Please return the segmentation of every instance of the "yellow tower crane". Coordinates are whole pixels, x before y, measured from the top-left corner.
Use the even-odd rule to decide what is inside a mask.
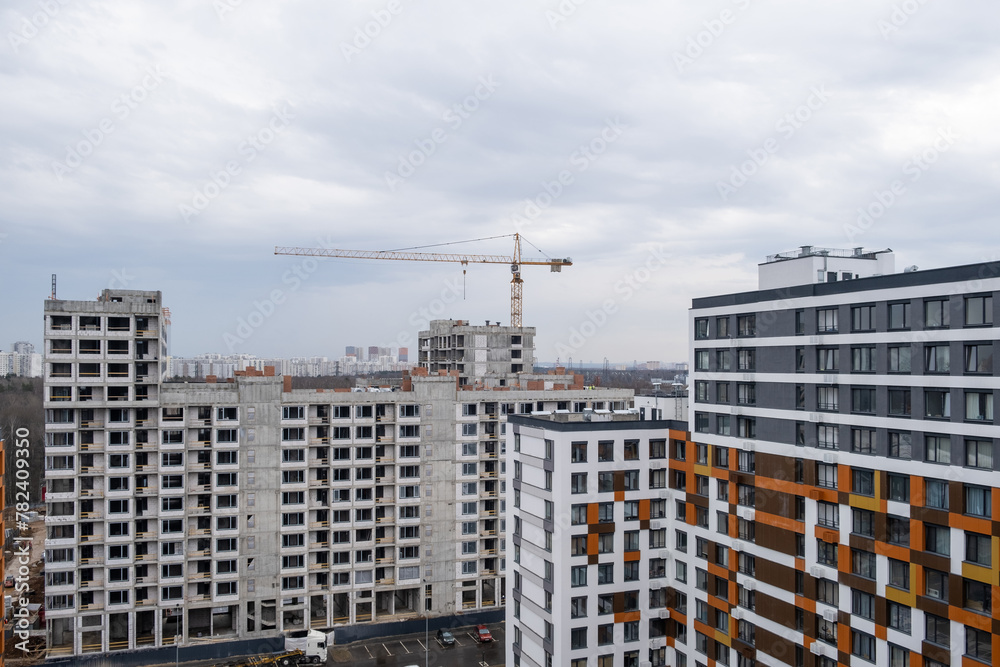
[[[522,327],[522,289],[521,266],[549,266],[552,272],[560,272],[563,266],[572,266],[571,258],[550,258],[539,260],[521,260],[521,234],[516,234],[489,237],[457,242],[462,243],[489,240],[499,238],[514,237],[514,247],[512,255],[497,255],[414,252],[410,249],[387,251],[375,251],[286,247],[275,247],[275,255],[293,255],[365,259],[414,261],[451,262],[466,265],[475,263],[486,264],[509,264],[512,273],[511,286],[511,327]]]

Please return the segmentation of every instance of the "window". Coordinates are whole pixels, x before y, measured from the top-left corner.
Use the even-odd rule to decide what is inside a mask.
[[[888,326],[889,330],[897,330],[908,329],[910,326],[910,302],[892,303],[888,305],[889,313],[889,319]]]
[[[737,315],[737,320],[738,336],[754,336],[756,333],[756,319],[755,314]]]
[[[795,370],[798,372],[803,372],[806,370],[805,357],[805,349],[801,347],[797,347],[795,350]]]
[[[695,339],[705,339],[709,338],[709,320],[706,318],[700,318],[695,320]]]
[[[908,635],[911,633],[911,608],[891,601],[887,601],[887,623],[888,627]]]
[[[818,601],[833,606],[839,606],[839,584],[835,581],[824,579],[816,579],[816,593]]]
[[[817,310],[817,333],[836,333],[838,330],[838,310],[834,308],[830,309],[821,309]]]
[[[837,567],[838,556],[837,543],[830,543],[817,539],[817,562],[821,564]]]
[[[925,435],[925,461],[946,464],[951,464],[951,457],[950,436]]]
[[[852,431],[851,451],[858,453],[869,454],[875,454],[876,431],[872,429],[860,429],[854,428]]]
[[[981,440],[965,439],[966,466],[976,468],[993,469],[993,445],[992,441],[986,440]]]
[[[836,489],[838,485],[837,474],[837,464],[817,463],[817,486]]]
[[[887,476],[888,488],[888,492],[887,496],[889,500],[901,502],[909,502],[909,476],[890,473]]]
[[[694,362],[695,362],[695,371],[709,371],[709,366],[710,350],[696,350]]]
[[[988,567],[990,567],[992,559],[991,552],[991,539],[989,536],[966,532],[965,537],[965,541],[966,551],[965,560],[969,562]]]
[[[737,359],[738,361],[738,370],[745,371],[751,371],[755,370],[755,350],[742,349],[738,351]]]
[[[575,494],[580,494],[587,493],[587,473],[573,473],[571,476],[571,492]]]
[[[925,568],[925,589],[924,594],[929,597],[944,601],[948,601],[948,581],[949,577],[948,573]]]
[[[700,403],[709,402],[709,382],[707,381],[698,380],[694,382],[695,394],[695,401]]]
[[[571,649],[574,650],[587,648],[587,627],[581,628],[571,628]]]
[[[817,351],[817,371],[822,372],[836,372],[839,367],[839,348],[819,348]]]
[[[839,507],[836,503],[832,503],[821,501],[817,501],[817,510],[818,514],[817,523],[822,526],[832,528],[839,528]]]
[[[831,386],[819,386],[816,388],[817,392],[817,409],[824,411],[837,411],[839,408],[839,387],[835,385]]]
[[[870,662],[874,662],[875,658],[875,637],[862,631],[852,629],[851,633],[852,641],[852,646],[851,651],[853,655]]]
[[[992,296],[976,296],[964,298],[965,312],[965,320],[964,322],[966,326],[979,326],[992,324]]]
[[[852,389],[852,404],[851,408],[853,412],[868,413],[874,412],[875,408],[875,388],[860,388],[856,387]]]
[[[950,529],[945,526],[939,526],[932,524],[925,524],[926,550],[933,553],[946,556],[950,555]]]
[[[950,347],[947,344],[943,345],[926,345],[924,349],[924,357],[925,365],[924,372],[928,374],[946,374],[950,372]]]
[[[888,435],[888,457],[895,458],[910,460],[911,456],[911,433],[891,432]]]
[[[911,346],[890,346],[887,351],[888,355],[888,368],[889,372],[900,373],[909,373],[911,370]]]
[[[949,304],[947,300],[930,300],[924,302],[924,327],[929,329],[932,328],[946,328],[949,326],[950,314]]]
[[[858,549],[851,549],[852,563],[851,573],[870,579],[876,579],[876,558],[874,553]]]
[[[852,493],[869,496],[874,496],[874,470],[852,468]]]
[[[908,518],[889,515],[886,520],[886,533],[887,531],[886,541],[890,543],[908,547],[910,543],[910,527]]]
[[[852,590],[852,614],[870,620],[874,620],[874,612],[875,600],[873,595],[857,590]]]
[[[925,414],[927,418],[950,419],[950,390],[925,390]]]
[[[875,347],[869,346],[852,348],[852,372],[874,372],[876,369],[876,356]]]
[[[979,487],[966,484],[964,487],[964,513],[970,515],[988,518],[991,516],[991,489],[983,487]]]
[[[756,422],[755,418],[749,417],[737,417],[737,436],[744,438],[756,438]]]
[[[898,416],[910,416],[911,412],[911,390],[908,388],[888,388],[888,395],[889,402],[888,411],[889,415]]]
[[[897,588],[908,591],[910,589],[910,567],[908,562],[888,558],[888,585]]]
[[[573,566],[570,568],[571,572],[571,585],[575,587],[583,586],[587,585],[587,565],[581,565],[579,566]]]
[[[731,419],[729,415],[717,415],[717,434],[729,436],[731,432]]]
[[[598,581],[598,585],[614,583],[614,563],[605,563],[603,564],[598,564],[597,569]]]
[[[991,613],[991,585],[969,579],[963,579],[963,607],[979,613],[987,614]]]
[[[949,499],[948,482],[941,480],[925,479],[925,506],[937,509],[945,510],[949,510]]]
[[[874,537],[874,517],[872,511],[855,508],[852,508],[852,531],[853,533],[870,537]]]
[[[993,392],[985,392],[965,391],[965,398],[966,407],[965,414],[965,419],[972,421],[993,421],[994,409]]]
[[[950,647],[950,625],[948,619],[937,616],[929,613],[925,613],[925,640],[931,643],[944,647]]]
[[[575,597],[571,598],[571,618],[581,618],[587,616],[587,596]]]
[[[709,431],[709,414],[701,412],[695,412],[695,432],[708,433]]]
[[[965,655],[986,663],[992,664],[992,638],[991,633],[979,630],[965,625],[966,640],[965,649]]]
[[[866,305],[864,306],[856,306],[851,308],[851,314],[852,320],[851,327],[852,331],[873,331],[875,328],[875,305]]]
[[[716,365],[718,371],[727,371],[731,370],[731,359],[729,350],[716,350]]]
[[[839,426],[820,424],[817,428],[817,436],[818,434],[817,445],[819,448],[830,449],[839,449]]]

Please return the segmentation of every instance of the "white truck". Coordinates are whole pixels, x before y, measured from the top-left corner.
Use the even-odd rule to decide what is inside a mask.
[[[302,651],[298,662],[308,662],[326,664],[328,655],[327,646],[331,639],[328,635],[316,630],[292,632],[284,637],[285,652]]]

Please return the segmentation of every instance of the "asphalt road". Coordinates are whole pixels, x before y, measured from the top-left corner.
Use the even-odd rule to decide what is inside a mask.
[[[350,663],[354,667],[407,667],[411,665],[425,666],[425,639],[423,633],[395,637],[364,641],[346,645],[336,645],[330,648],[328,664],[335,665]],[[474,637],[474,626],[452,630],[456,640],[455,646],[443,647],[437,641],[434,633],[430,633],[429,649],[426,654],[428,667],[479,667],[485,657],[485,664],[491,667],[503,666],[505,660],[504,635],[503,624],[489,625],[494,641],[487,644],[479,644]]]

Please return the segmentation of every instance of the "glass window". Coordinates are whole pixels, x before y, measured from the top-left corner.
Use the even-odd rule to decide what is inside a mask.
[[[966,484],[964,487],[964,513],[971,515],[989,518],[991,515],[991,489],[984,487],[980,487]]]
[[[990,391],[965,391],[965,398],[966,407],[965,414],[965,419],[973,421],[993,421],[993,393]]]
[[[852,348],[852,372],[874,372],[876,369],[876,356],[875,347],[869,346]]]
[[[978,344],[964,345],[964,370],[968,373],[992,373],[993,365],[992,344]]]
[[[709,336],[709,320],[706,318],[700,318],[695,320],[695,339],[707,339]]]
[[[924,302],[924,324],[925,328],[943,328],[949,326],[950,315],[950,311],[947,300],[933,300]]]
[[[947,344],[943,345],[927,345],[924,349],[925,374],[940,373],[945,374],[950,372],[950,347]]]
[[[964,298],[965,308],[965,325],[970,326],[975,326],[988,325],[992,324],[992,296],[976,296]]]
[[[873,331],[875,328],[875,305],[866,305],[864,306],[856,306],[851,308],[852,326],[851,324],[852,331]]]
[[[943,464],[951,464],[951,457],[950,436],[925,435],[925,461]]]
[[[817,333],[836,333],[838,330],[838,311],[835,307],[830,309],[821,309],[817,310]]]
[[[888,329],[893,330],[908,329],[910,326],[910,302],[889,304],[889,324]]]
[[[907,459],[911,459],[911,433],[891,432],[888,435],[888,456],[894,458]]]
[[[911,372],[911,346],[892,346],[888,347],[888,369],[890,372],[907,373]]]
[[[951,395],[949,390],[941,390],[935,389],[925,391],[925,416],[929,418],[946,419],[950,418],[950,399]]]

